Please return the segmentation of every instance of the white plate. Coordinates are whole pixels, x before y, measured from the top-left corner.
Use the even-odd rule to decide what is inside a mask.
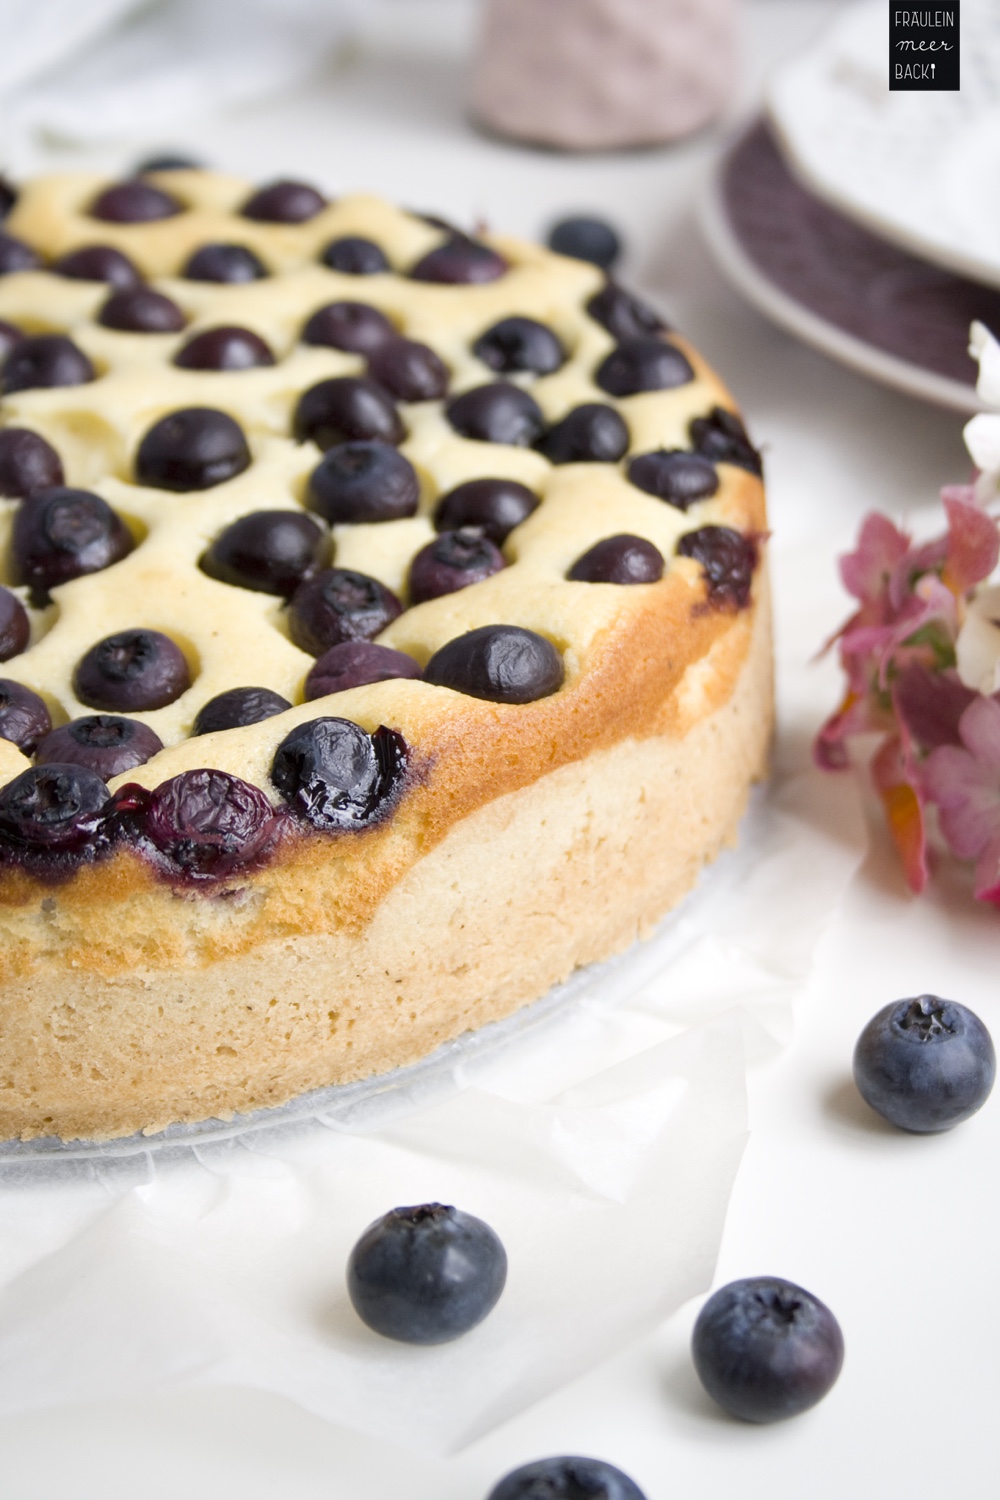
[[[768,108],[789,158],[812,190],[877,232],[927,258],[990,284],[1000,285],[1000,95],[1000,8],[989,0],[969,0],[962,11],[961,90],[954,92],[889,91],[888,0],[868,0],[843,16],[813,46],[776,71],[768,90]]]

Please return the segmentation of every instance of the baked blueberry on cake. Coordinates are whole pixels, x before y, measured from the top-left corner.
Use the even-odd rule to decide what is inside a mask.
[[[725,389],[693,348],[595,266],[493,235],[479,239],[365,196],[329,200],[302,182],[252,185],[225,175],[182,168],[117,183],[81,174],[41,178],[18,189],[0,238],[0,507],[5,532],[0,612],[0,1135],[99,1139],[281,1103],[308,1089],[388,1071],[540,996],[579,965],[609,956],[649,930],[735,832],[751,781],[762,773],[772,714],[761,464]]]

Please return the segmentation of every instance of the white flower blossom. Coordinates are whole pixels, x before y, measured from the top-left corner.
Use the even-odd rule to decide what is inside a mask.
[[[967,450],[980,473],[976,485],[977,498],[984,503],[994,499],[1000,491],[1000,343],[982,323],[976,322],[971,325],[969,352],[979,363],[977,392],[983,402],[998,411],[978,413],[966,424],[963,434]]]

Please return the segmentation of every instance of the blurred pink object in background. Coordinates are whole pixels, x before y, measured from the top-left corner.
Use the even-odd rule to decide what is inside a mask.
[[[470,101],[474,117],[489,129],[535,143],[573,150],[591,150],[647,144],[683,136],[706,123],[724,108],[732,94],[736,72],[735,25],[736,0],[487,0],[472,66]]]

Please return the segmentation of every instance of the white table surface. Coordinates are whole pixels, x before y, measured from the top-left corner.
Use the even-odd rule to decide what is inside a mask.
[[[871,1013],[892,998],[933,989],[972,1005],[1000,1037],[1000,1001],[993,978],[1000,917],[972,906],[958,876],[946,876],[919,902],[907,896],[883,830],[874,821],[871,853],[825,943],[814,983],[800,1001],[793,1046],[750,1078],[752,1134],[727,1221],[716,1283],[763,1271],[787,1276],[818,1292],[841,1318],[848,1351],[843,1376],[829,1399],[808,1416],[761,1430],[724,1419],[700,1392],[687,1355],[693,1303],[656,1333],[450,1460],[419,1457],[337,1429],[274,1397],[244,1390],[166,1391],[152,1399],[94,1403],[0,1422],[0,1491],[7,1500],[204,1500],[362,1500],[480,1500],[508,1468],[544,1454],[579,1451],[605,1457],[631,1473],[651,1500],[848,1500],[921,1500],[994,1494],[993,1427],[1000,1381],[993,1343],[1000,1325],[998,1162],[1000,1100],[947,1136],[915,1139],[880,1127],[854,1097],[848,1078],[854,1038]],[[835,668],[806,665],[818,642],[795,630],[802,599],[821,600],[830,629],[845,613],[832,562],[871,505],[902,511],[934,501],[938,486],[967,472],[959,419],[887,391],[798,345],[743,304],[716,273],[697,231],[693,205],[725,132],[716,129],[678,147],[579,159],[520,149],[476,135],[463,118],[460,66],[470,24],[469,0],[395,0],[380,7],[354,59],[287,98],[218,120],[178,122],[172,141],[125,141],[83,155],[49,148],[38,162],[119,165],[149,145],[186,147],[260,180],[288,170],[336,189],[363,185],[411,205],[533,236],[563,211],[594,209],[620,225],[629,243],[623,279],[648,289],[727,377],[767,455],[778,605],[781,718],[777,757],[785,768],[805,763],[810,735],[837,691]],[[826,0],[752,0],[746,11],[746,75],[740,108],[752,104],[767,66],[810,38],[836,8]]]

